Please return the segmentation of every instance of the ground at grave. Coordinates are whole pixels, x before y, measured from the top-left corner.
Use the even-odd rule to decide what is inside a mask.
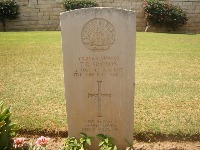
[[[133,143],[134,150],[200,150],[200,141],[193,141],[195,142],[187,141],[180,141],[176,142],[172,141],[162,141],[146,142],[134,140]],[[59,148],[63,145],[64,137],[55,137],[51,135],[52,136],[48,136],[51,138],[48,146],[49,150],[59,150]],[[26,138],[26,143],[34,143],[39,136],[40,138],[40,135],[35,135],[21,134],[17,136]]]

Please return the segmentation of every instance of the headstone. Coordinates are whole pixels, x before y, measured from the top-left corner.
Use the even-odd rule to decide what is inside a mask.
[[[86,9],[82,9],[61,13],[61,23],[62,43],[64,70],[65,91],[67,106],[67,113],[68,133],[69,137],[75,136],[75,137],[80,138],[80,133],[83,132],[90,136],[96,137],[97,134],[103,134],[112,137],[119,150],[125,149],[128,145],[126,141],[132,143],[133,135],[133,120],[134,98],[134,88],[135,78],[134,80],[136,38],[135,37],[135,16],[134,12],[126,10],[113,8],[90,8]],[[97,143],[99,139],[95,138],[93,142],[92,150],[98,149]]]

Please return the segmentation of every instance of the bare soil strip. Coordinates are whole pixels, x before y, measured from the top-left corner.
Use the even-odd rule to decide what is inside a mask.
[[[146,136],[139,135],[135,135],[133,143],[134,150],[200,150],[200,140],[199,135],[191,136],[190,135],[191,139],[189,139],[189,136],[182,137],[179,135],[173,135],[175,136],[169,135],[160,135],[160,138],[158,135],[154,136],[150,135],[148,139],[147,136],[147,134],[145,134]],[[58,150],[62,145],[64,140],[67,136],[67,132],[62,131],[58,132],[52,132],[44,131],[40,132],[32,131],[19,131],[19,135],[18,133],[16,137],[22,137],[26,138],[26,143],[30,143],[34,144],[37,138],[43,135],[43,136],[47,136],[51,138],[51,139],[48,146],[50,150]]]

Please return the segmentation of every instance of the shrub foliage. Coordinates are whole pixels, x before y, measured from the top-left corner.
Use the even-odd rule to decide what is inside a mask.
[[[12,115],[10,111],[10,107],[4,108],[3,107],[3,103],[4,102],[0,101],[0,150],[8,149],[10,145],[9,144],[11,137],[15,135],[15,131],[17,130],[16,125],[17,124],[13,124],[10,119],[11,115]]]
[[[78,9],[83,8],[93,7],[97,7],[98,5],[96,2],[88,0],[64,0],[64,4],[65,10],[69,11],[70,10]]]
[[[20,13],[19,12],[19,5],[13,0],[0,0],[0,18],[3,23],[4,30],[5,32],[5,23],[6,19],[12,20],[17,18]]]
[[[168,30],[176,30],[181,26],[185,25],[186,24],[188,20],[187,17],[186,12],[181,9],[180,7],[174,5],[159,1],[160,0],[148,0],[144,2],[144,6],[145,16],[148,22],[152,25],[156,25],[163,26],[167,27]]]

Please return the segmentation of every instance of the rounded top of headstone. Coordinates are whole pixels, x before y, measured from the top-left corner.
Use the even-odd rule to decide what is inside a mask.
[[[125,9],[120,8],[106,7],[91,7],[89,8],[84,8],[72,10],[60,13],[62,19],[62,16],[73,14],[77,14],[75,15],[86,13],[93,12],[98,13],[107,11],[109,13],[115,12],[114,11],[122,14],[125,13],[129,15],[133,15],[135,12],[136,11]]]
[[[71,21],[70,20],[69,18],[75,18],[82,23],[83,23],[83,26],[80,32],[81,32],[81,38],[82,42],[85,46],[87,49],[95,51],[103,51],[111,49],[109,48],[114,44],[116,37],[115,28],[115,24],[120,15],[123,18],[131,18],[134,16],[134,12],[130,10],[118,8],[106,7],[92,7],[90,8],[85,8],[73,10],[61,13],[61,20]],[[109,19],[111,18],[116,18],[114,22]]]

